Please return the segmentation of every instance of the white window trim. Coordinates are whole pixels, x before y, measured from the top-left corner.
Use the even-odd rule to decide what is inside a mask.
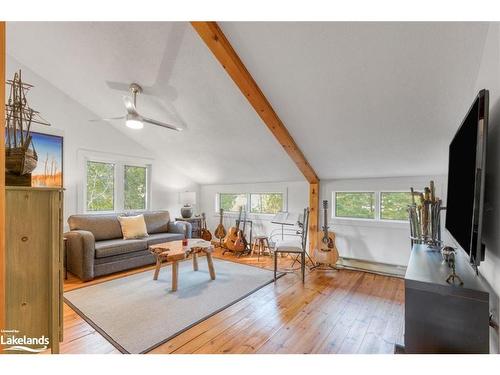
[[[86,150],[79,150],[78,153],[79,164],[83,172],[83,176],[80,183],[78,202],[78,212],[88,214],[107,214],[120,213],[125,211],[124,204],[124,182],[119,184],[120,178],[124,178],[124,165],[142,167],[146,168],[146,180],[147,188],[145,209],[128,210],[126,211],[142,212],[150,210],[152,197],[152,159],[137,157],[133,157],[125,155]],[[114,172],[114,209],[109,211],[88,211],[87,208],[87,162],[92,162],[111,163],[115,165]]]
[[[282,212],[288,212],[288,192],[286,188],[284,191],[266,191],[234,192],[220,191],[215,194],[215,209],[214,214],[218,216],[220,209],[220,194],[225,194],[246,195],[247,202],[244,208],[246,210],[248,218],[255,217],[253,218],[268,219],[274,218],[275,214],[261,213],[254,213],[250,212],[250,198],[251,194],[282,194],[283,199],[283,203]],[[224,211],[224,215],[228,217],[238,217],[238,211]]]
[[[335,220],[339,224],[349,224],[349,222],[354,222],[362,224],[376,223],[385,224],[395,224],[395,226],[408,225],[408,220],[397,220],[381,219],[381,197],[382,193],[410,193],[406,190],[391,190],[385,189],[383,190],[338,190],[332,191],[331,200],[332,198],[332,204],[331,219]],[[336,216],[336,193],[373,193],[375,196],[375,218],[373,219],[348,217]]]

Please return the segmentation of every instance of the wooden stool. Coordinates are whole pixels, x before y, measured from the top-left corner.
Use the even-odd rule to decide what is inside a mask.
[[[266,249],[269,255],[271,254],[271,249],[269,244],[269,240],[267,236],[257,236],[254,238],[254,242],[252,248],[252,254],[254,253],[257,248],[257,252],[258,256],[258,260],[260,260],[260,255],[264,255]]]

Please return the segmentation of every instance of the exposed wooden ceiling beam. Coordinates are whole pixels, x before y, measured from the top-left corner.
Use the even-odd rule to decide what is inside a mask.
[[[236,84],[269,129],[281,145],[297,166],[309,183],[318,183],[319,179],[315,172],[296,143],[247,69],[233,48],[216,22],[191,22],[192,25],[202,39]]]

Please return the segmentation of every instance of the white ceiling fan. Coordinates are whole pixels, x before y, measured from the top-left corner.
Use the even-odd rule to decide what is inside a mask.
[[[144,127],[144,123],[146,123],[166,128],[171,130],[180,131],[184,130],[180,127],[145,117],[138,113],[136,106],[136,99],[138,94],[142,93],[142,87],[136,83],[131,83],[129,89],[133,95],[133,99],[128,96],[124,96],[123,100],[127,113],[126,115],[118,117],[108,118],[89,120],[90,121],[107,121],[112,120],[125,119],[126,126],[132,129],[141,129]]]

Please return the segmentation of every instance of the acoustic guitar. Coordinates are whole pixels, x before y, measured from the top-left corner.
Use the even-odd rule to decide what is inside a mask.
[[[216,229],[214,233],[214,235],[217,239],[221,240],[222,239],[226,236],[227,233],[225,227],[224,229],[223,220],[223,213],[224,211],[221,207],[220,212],[220,220],[219,224]]]
[[[240,226],[242,213],[242,207],[240,207],[239,210],[239,214],[238,219],[235,226],[229,228],[227,235],[224,240],[224,247],[229,250],[233,251],[234,247],[234,244],[238,236],[240,230]]]
[[[328,231],[328,217],[327,213],[328,207],[328,201],[324,199],[323,203],[324,217],[324,224],[321,231],[318,231],[317,235],[317,239],[318,247],[315,252],[314,256],[316,263],[330,266],[334,266],[338,260],[339,254],[335,244],[335,233]]]
[[[245,210],[243,221],[243,229],[238,232],[238,235],[235,242],[234,241],[233,250],[235,252],[241,252],[245,250],[248,244],[245,236],[246,220],[246,212]]]
[[[208,229],[207,230],[206,217],[205,213],[202,213],[202,221],[201,234],[201,238],[206,241],[211,241],[212,237],[212,235]]]

